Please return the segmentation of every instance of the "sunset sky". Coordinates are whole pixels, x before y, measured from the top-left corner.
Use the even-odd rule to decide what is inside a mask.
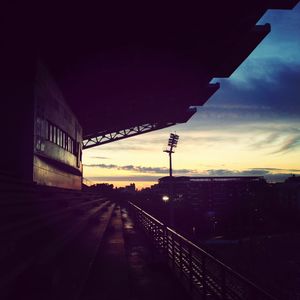
[[[112,183],[116,186],[123,186],[135,181],[137,188],[149,186],[156,183],[157,179],[168,174],[168,155],[162,151],[166,145],[170,132],[176,132],[180,137],[173,164],[175,176],[261,175],[272,181],[282,180],[291,174],[300,174],[300,4],[292,11],[271,10],[258,23],[271,23],[272,31],[239,68],[234,73],[229,79],[213,79],[221,83],[221,89],[202,107],[198,107],[198,111],[188,123],[179,125],[155,132],[146,134],[105,145],[85,150],[83,155],[84,169],[84,177],[94,182],[107,182]]]

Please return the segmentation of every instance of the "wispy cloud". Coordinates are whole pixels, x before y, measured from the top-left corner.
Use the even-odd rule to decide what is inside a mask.
[[[209,110],[209,109],[228,110],[239,110],[244,111],[251,110],[249,111],[258,110],[267,110],[267,111],[271,110],[271,107],[269,106],[258,105],[234,104],[209,104],[205,107]]]
[[[265,137],[265,135],[263,138],[256,142],[250,145],[251,148],[256,149],[261,148],[265,148],[267,146],[273,145],[274,143],[278,141],[278,140],[281,136],[281,134],[277,132],[269,134]]]
[[[288,137],[290,138],[286,139],[279,149],[274,152],[275,154],[278,153],[284,153],[292,150],[300,146],[300,135],[295,135],[297,136]]]
[[[209,169],[205,170],[187,169],[175,169],[174,174],[178,176],[180,175],[183,176],[264,176],[268,178],[279,177],[283,177],[293,173],[300,173],[300,169],[289,169],[271,168],[265,167],[267,168],[254,168],[242,170],[222,169]],[[112,164],[90,164],[85,166],[87,167],[111,169],[130,171],[131,172],[145,174],[161,174],[159,175],[164,176],[169,173],[169,169],[164,167],[149,167],[128,165],[126,166],[120,166]],[[122,178],[124,180],[133,176],[139,176],[145,178],[145,175],[131,175],[127,176],[121,175],[123,176],[112,176],[115,178]],[[153,177],[158,178],[157,175]]]
[[[86,164],[83,166],[88,167],[94,167],[106,169],[113,169],[127,171],[142,173],[164,174],[168,174],[169,173],[169,169],[165,167],[152,167],[136,166],[130,165],[120,166],[112,164]],[[178,174],[193,174],[198,172],[196,170],[186,169],[177,169],[176,172]]]

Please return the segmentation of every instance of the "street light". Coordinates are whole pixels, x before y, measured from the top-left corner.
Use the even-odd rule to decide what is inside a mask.
[[[165,195],[162,197],[162,199],[165,203],[169,201],[169,196]]]

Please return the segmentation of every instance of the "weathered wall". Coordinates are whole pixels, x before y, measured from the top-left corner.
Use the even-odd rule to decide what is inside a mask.
[[[82,137],[82,129],[74,115],[64,100],[59,88],[43,64],[38,61],[37,69],[34,93],[35,102],[34,131],[34,140],[33,151],[34,155],[33,164],[33,180],[39,184],[75,189],[81,189],[82,171],[81,153]],[[52,130],[56,132],[52,137]]]

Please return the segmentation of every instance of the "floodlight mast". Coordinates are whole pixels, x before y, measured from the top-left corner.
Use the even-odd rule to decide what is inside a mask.
[[[168,145],[166,150],[163,151],[169,154],[169,162],[170,166],[169,171],[170,178],[169,183],[169,222],[171,227],[174,227],[175,224],[174,219],[174,207],[173,203],[172,203],[174,199],[173,192],[173,185],[172,166],[172,155],[175,151],[173,149],[177,147],[179,137],[177,134],[171,133],[168,141]]]
[[[168,141],[168,145],[166,150],[163,151],[169,154],[169,176],[172,177],[172,153],[174,153],[173,149],[176,148],[178,143],[179,137],[177,134],[171,133]]]

